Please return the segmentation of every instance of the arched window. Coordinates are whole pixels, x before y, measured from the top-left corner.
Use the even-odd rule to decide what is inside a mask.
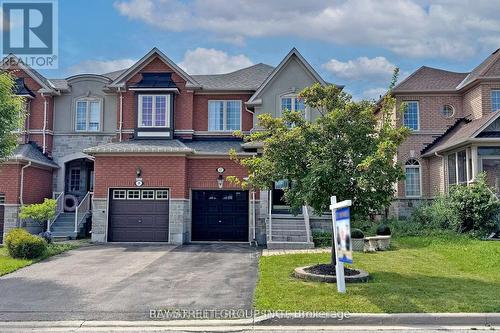
[[[443,106],[440,111],[441,115],[446,118],[451,118],[454,114],[454,109],[452,105],[443,105]]]
[[[405,164],[405,197],[421,197],[421,170],[420,165],[418,161],[414,159],[409,159]]]

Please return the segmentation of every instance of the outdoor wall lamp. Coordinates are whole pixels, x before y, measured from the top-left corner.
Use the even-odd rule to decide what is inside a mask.
[[[136,171],[136,175],[137,177],[141,177],[142,171],[140,168],[137,168]]]

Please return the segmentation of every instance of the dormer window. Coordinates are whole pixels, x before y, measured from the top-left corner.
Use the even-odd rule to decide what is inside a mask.
[[[75,130],[79,132],[97,132],[101,130],[101,100],[93,98],[81,98],[76,101]]]
[[[155,95],[148,95],[142,94],[139,95],[138,108],[138,128],[165,128],[170,127],[170,104],[171,94]]]

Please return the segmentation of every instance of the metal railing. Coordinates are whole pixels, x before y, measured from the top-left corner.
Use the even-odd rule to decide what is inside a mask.
[[[75,210],[75,228],[74,232],[78,234],[78,229],[81,222],[87,215],[91,210],[91,204],[92,192],[87,192],[86,194]]]
[[[54,192],[53,197],[56,201],[56,214],[53,220],[49,220],[48,223],[47,227],[47,231],[50,232],[52,224],[56,221],[59,216],[64,210],[64,192]]]

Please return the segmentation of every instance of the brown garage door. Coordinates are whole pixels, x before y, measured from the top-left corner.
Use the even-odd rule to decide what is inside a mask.
[[[168,189],[112,189],[110,195],[110,210],[108,232],[108,240],[113,242],[168,242],[169,229],[169,194]]]

